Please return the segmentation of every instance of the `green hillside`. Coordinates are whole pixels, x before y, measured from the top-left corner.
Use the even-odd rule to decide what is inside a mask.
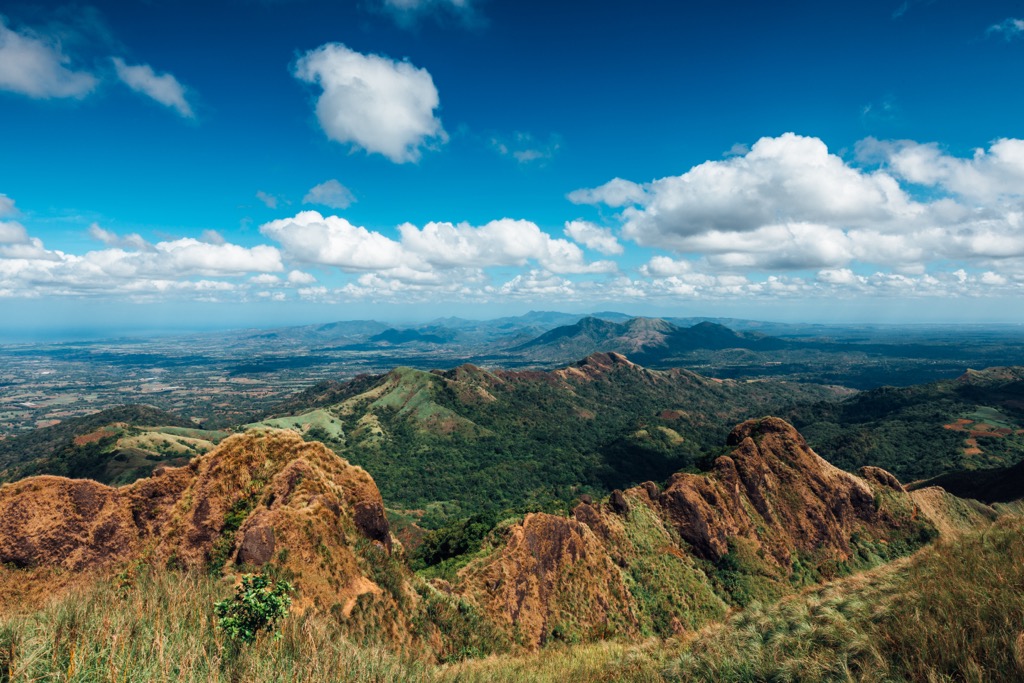
[[[792,409],[786,416],[819,452],[838,466],[851,471],[866,465],[879,466],[890,471],[904,482],[933,477],[947,472],[1009,466],[1024,460],[1024,367],[971,371],[955,379],[907,387],[883,387],[861,393],[843,402],[822,402]]]
[[[719,448],[733,423],[766,414],[793,403],[835,397],[835,391],[818,386],[773,382],[715,381],[681,370],[651,371],[616,355],[596,354],[583,361],[557,371],[490,372],[468,365],[446,371],[423,372],[403,367],[377,378],[362,377],[345,384],[322,385],[304,394],[309,402],[304,411],[295,399],[263,420],[263,424],[280,426],[290,421],[309,438],[324,440],[342,456],[366,468],[376,479],[389,506],[435,511],[441,518],[506,509],[538,510],[563,508],[583,493],[599,494],[648,480],[662,480],[677,470],[697,468],[708,450]],[[317,424],[313,417],[327,415],[334,425]]]
[[[0,441],[0,482],[11,481],[38,474],[49,474],[78,478],[89,478],[112,484],[126,483],[148,475],[159,465],[179,465],[187,463],[191,457],[208,451],[228,433],[199,429],[190,421],[147,405],[125,405],[66,421]]]

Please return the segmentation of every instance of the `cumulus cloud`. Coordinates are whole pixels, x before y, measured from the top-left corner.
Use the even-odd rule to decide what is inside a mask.
[[[237,278],[255,273],[271,273],[284,271],[280,252],[274,247],[266,245],[247,247],[226,243],[215,244],[191,238],[182,238],[149,244],[136,235],[124,237],[94,224],[89,233],[105,247],[79,255],[46,248],[39,238],[28,236],[22,228],[11,243],[0,243],[0,292],[4,296],[36,297],[45,295],[145,297],[147,301],[164,296],[183,294],[205,299],[230,292],[243,297],[249,285],[215,278]]]
[[[566,235],[578,243],[603,254],[610,255],[622,254],[624,250],[609,228],[600,227],[586,221],[576,220],[566,222],[564,230]]]
[[[936,143],[922,144],[910,141],[883,142],[869,138],[858,145],[858,152],[865,158],[881,158],[886,161],[890,170],[900,178],[915,184],[935,187],[974,201],[989,202],[1003,198],[1024,198],[1024,139],[1000,139],[992,143],[988,150],[976,149],[970,158],[960,158],[944,153]]]
[[[330,139],[364,149],[369,153],[379,153],[396,163],[415,162],[420,158],[422,148],[432,143],[447,141],[440,119],[433,114],[439,106],[438,92],[428,71],[406,62],[395,61],[379,55],[365,55],[354,51],[339,43],[329,43],[309,52],[299,59],[294,70],[295,77],[305,82],[319,85],[323,91],[317,100],[316,112],[320,125]]]
[[[693,271],[693,265],[691,261],[685,260],[676,260],[666,256],[656,256],[651,258],[649,262],[641,267],[640,272],[647,276],[655,278],[661,278],[684,275]]]
[[[307,263],[335,266],[348,271],[373,270],[395,268],[403,263],[403,250],[399,243],[383,235],[352,224],[343,218],[332,216],[325,217],[315,211],[304,211],[291,218],[281,219],[264,224],[260,229],[263,234],[281,244],[292,258]]]
[[[560,273],[590,273],[615,271],[616,265],[609,261],[587,262],[581,249],[567,240],[553,238],[533,223],[525,220],[499,219],[478,227],[466,223],[430,222],[421,228],[407,223],[398,227],[400,239],[396,240],[336,216],[324,216],[314,211],[304,211],[292,218],[276,220],[261,226],[261,232],[282,245],[289,256],[301,262],[339,267],[346,271],[377,271],[404,281],[436,278],[435,270],[476,269],[501,266],[523,266],[532,261],[550,271]]]
[[[0,15],[0,88],[39,99],[60,98],[83,98],[95,89],[98,82],[95,76],[85,70],[75,70],[70,67],[71,59],[63,53],[59,42],[26,29],[16,31],[8,27],[4,17]]]
[[[777,138],[763,138],[755,143],[748,154],[719,161],[708,161],[679,176],[656,180],[647,186],[639,208],[627,207],[624,234],[642,244],[670,248],[684,247],[687,239],[710,233],[741,233],[755,231],[780,222],[855,225],[864,225],[909,218],[918,210],[891,176],[881,172],[866,173],[850,167],[840,158],[830,153],[821,140],[788,133]]]
[[[146,250],[150,249],[150,245],[142,236],[137,233],[132,233],[125,236],[121,236],[113,232],[103,228],[98,223],[92,223],[88,230],[90,237],[107,245],[113,247],[141,250]]]
[[[0,222],[0,244],[8,245],[11,244],[25,244],[29,242],[29,236],[24,226],[17,222],[13,221],[7,222]]]
[[[17,216],[20,212],[16,208],[14,200],[9,197],[5,194],[0,193],[0,219]]]
[[[330,179],[311,188],[303,199],[303,204],[316,204],[336,209],[345,209],[357,200],[351,191],[336,179]]]
[[[157,75],[149,64],[129,65],[122,59],[116,56],[112,58],[118,78],[130,88],[135,91],[145,95],[157,102],[173,109],[181,116],[187,118],[194,118],[194,113],[185,96],[185,89],[173,75],[166,73]]]
[[[566,197],[575,204],[604,204],[611,207],[621,207],[642,202],[646,196],[643,187],[633,182],[619,178],[616,178],[598,187],[590,189],[579,189],[569,193]]]
[[[312,275],[303,271],[297,270],[293,270],[288,273],[287,282],[292,285],[308,285],[317,282],[316,278]]]
[[[1004,39],[1009,40],[1024,35],[1024,19],[1016,18],[1008,18],[1000,22],[989,27],[987,31],[987,35],[1002,35]]]
[[[598,202],[620,208],[621,235],[641,245],[696,256],[708,267],[734,271],[842,270],[856,263],[890,267],[903,274],[918,274],[943,261],[968,263],[998,272],[1008,260],[1024,257],[1024,140],[1001,139],[963,159],[947,154],[936,145],[907,141],[883,142],[869,138],[857,146],[858,167],[829,152],[822,140],[790,134],[760,140],[745,154],[699,164],[685,173],[639,185],[618,178],[602,186],[570,193],[570,198],[581,203]],[[644,267],[652,275],[668,275],[668,261],[653,261]],[[922,186],[933,189],[923,198],[918,190]]]
[[[615,264],[606,261],[587,263],[579,247],[566,240],[553,238],[533,223],[525,220],[501,219],[476,227],[463,223],[428,223],[421,229],[409,224],[399,226],[403,246],[416,257],[434,266],[442,267],[461,266],[485,267],[507,265],[524,265],[532,259],[548,270],[558,273],[607,272],[615,269]]]
[[[518,275],[501,286],[499,291],[503,296],[515,298],[526,298],[531,299],[539,297],[548,298],[556,298],[563,301],[576,299],[576,292],[573,282],[548,272],[537,270],[532,270],[527,273]]]

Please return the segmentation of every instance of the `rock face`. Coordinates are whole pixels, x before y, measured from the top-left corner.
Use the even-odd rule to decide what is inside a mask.
[[[926,518],[950,506],[940,495],[923,498],[920,508],[891,474],[873,467],[863,470],[863,479],[837,469],[815,454],[791,425],[771,417],[742,423],[727,437],[731,452],[718,458],[709,473],[674,475],[663,489],[651,482],[611,494],[604,502],[584,497],[569,518],[536,512],[491,533],[489,548],[461,570],[455,580],[430,585],[413,574],[394,550],[380,492],[370,475],[323,447],[288,431],[264,430],[233,436],[185,467],[159,469],[153,476],[120,488],[50,476],[35,477],[0,487],[0,606],[30,572],[33,585],[55,586],[72,574],[111,572],[135,560],[166,568],[220,569],[230,576],[269,563],[291,576],[299,589],[294,608],[330,611],[355,636],[400,645],[419,638],[444,654],[516,643],[531,649],[553,640],[576,642],[615,636],[670,635],[693,630],[748,600],[781,595],[806,581],[829,577],[838,569],[866,566],[913,550],[931,537],[935,529]],[[580,369],[585,375],[621,366],[625,359],[609,354]],[[942,522],[986,517],[980,511],[966,510]]]
[[[741,423],[728,437],[731,454],[719,457],[708,474],[674,474],[663,491],[651,481],[626,491],[614,491],[604,503],[583,500],[574,510],[572,519],[536,514],[527,516],[491,554],[466,566],[454,586],[520,642],[536,647],[571,630],[572,639],[589,639],[601,634],[678,633],[723,615],[727,602],[739,603],[752,596],[777,596],[793,589],[806,578],[828,578],[841,566],[855,568],[908,552],[931,538],[934,528],[891,474],[873,467],[864,479],[839,470],[814,453],[790,424],[772,417]]]
[[[513,527],[504,546],[488,562],[472,565],[464,572],[461,582],[475,601],[484,607],[484,611],[523,642],[532,646],[544,644],[550,635],[561,635],[573,629],[576,636],[589,640],[613,633],[635,633],[637,628],[628,590],[621,575],[601,541],[588,525],[575,520],[541,513],[527,515],[522,524]]]
[[[350,613],[361,596],[382,596],[384,591],[368,576],[368,563],[391,562],[391,538],[381,496],[370,475],[345,461],[319,443],[307,443],[291,431],[269,430],[230,437],[211,453],[194,459],[187,467],[158,469],[154,476],[117,489],[88,480],[76,480],[47,476],[30,478],[0,488],[0,563],[22,568],[53,567],[78,572],[109,569],[144,556],[152,562],[178,568],[223,567],[228,571],[241,571],[271,562],[293,573],[302,590],[297,605],[340,606],[341,612]]]
[[[789,568],[795,552],[815,553],[846,561],[850,556],[849,539],[854,532],[879,523],[873,491],[867,482],[836,468],[814,453],[795,429],[779,418],[768,418],[742,423],[731,432],[727,443],[734,448],[730,455],[719,457],[709,475],[676,474],[664,492],[655,499],[665,518],[700,557],[717,562],[727,553],[730,538],[746,538],[759,544],[780,567]]]

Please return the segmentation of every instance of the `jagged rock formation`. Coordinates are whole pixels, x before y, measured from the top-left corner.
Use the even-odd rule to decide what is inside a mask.
[[[292,432],[272,430],[229,437],[212,453],[196,458],[187,467],[159,469],[154,476],[117,489],[89,480],[74,480],[50,476],[34,477],[0,487],[0,563],[20,568],[53,567],[74,572],[92,572],[113,569],[142,558],[157,566],[199,569],[224,567],[230,572],[274,562],[279,569],[293,575],[301,590],[296,605],[338,610],[347,617],[358,604],[379,602],[378,611],[394,613],[382,626],[399,631],[404,617],[395,605],[396,599],[374,581],[371,569],[390,563],[391,539],[380,493],[368,473],[350,464],[319,443],[308,443]],[[408,585],[395,589],[414,594]]]
[[[623,578],[600,539],[589,526],[576,520],[541,513],[527,515],[523,522],[511,530],[506,542],[488,562],[473,565],[463,574],[462,581],[500,626],[513,633],[516,639],[531,645],[544,643],[550,633],[560,634],[569,624],[551,624],[549,616],[575,614],[586,616],[573,624],[582,639],[591,640],[612,634],[628,634],[637,632],[637,621],[632,612],[631,597]]]
[[[570,520],[532,514],[511,530],[505,544],[463,570],[457,587],[521,641],[533,647],[571,631],[572,638],[587,639],[604,632],[669,634],[695,627],[722,614],[728,601],[740,604],[754,597],[776,597],[809,580],[816,580],[907,553],[933,537],[934,528],[891,474],[874,467],[864,479],[839,470],[814,453],[795,429],[784,421],[771,417],[742,423],[729,434],[730,454],[718,458],[709,474],[674,474],[663,492],[652,482],[612,494],[603,505],[581,501]]]
[[[185,467],[160,469],[154,476],[120,488],[50,476],[34,477],[0,487],[0,566],[0,604],[22,571],[41,583],[71,574],[113,572],[138,561],[163,569],[222,570],[229,575],[268,564],[293,577],[300,591],[294,608],[328,611],[356,637],[381,640],[397,647],[414,639],[429,644],[439,656],[469,648],[484,652],[520,645],[532,649],[555,639],[576,642],[615,636],[669,635],[694,629],[751,600],[775,598],[807,583],[906,554],[935,535],[930,515],[949,528],[992,517],[978,505],[955,510],[941,494],[929,493],[919,505],[887,471],[870,468],[860,478],[834,468],[814,453],[792,426],[774,417],[739,424],[729,436],[730,454],[719,457],[710,473],[673,475],[663,490],[653,482],[614,492],[604,501],[583,498],[570,518],[538,513],[495,529],[484,551],[451,581],[429,584],[412,573],[393,544],[380,493],[371,476],[318,443],[308,443],[292,432],[266,429],[233,436]],[[625,358],[611,355],[588,359],[589,372],[626,365]],[[479,387],[485,392],[490,376],[479,374]],[[474,368],[453,371],[476,376]]]

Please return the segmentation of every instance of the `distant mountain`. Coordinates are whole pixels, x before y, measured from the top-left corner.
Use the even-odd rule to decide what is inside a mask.
[[[610,351],[628,354],[637,361],[646,364],[659,364],[674,356],[699,349],[719,350],[724,349],[749,349],[759,351],[767,351],[790,348],[793,343],[754,332],[737,332],[717,323],[704,321],[689,327],[681,328],[663,319],[637,317],[621,322],[615,322],[595,317],[586,317],[573,324],[556,328],[510,350],[527,353],[533,358],[556,359]]]
[[[451,340],[455,335],[453,331],[438,327],[432,327],[426,332],[415,329],[400,329],[390,328],[369,338],[369,342],[383,342],[394,345],[413,343],[443,344]]]

